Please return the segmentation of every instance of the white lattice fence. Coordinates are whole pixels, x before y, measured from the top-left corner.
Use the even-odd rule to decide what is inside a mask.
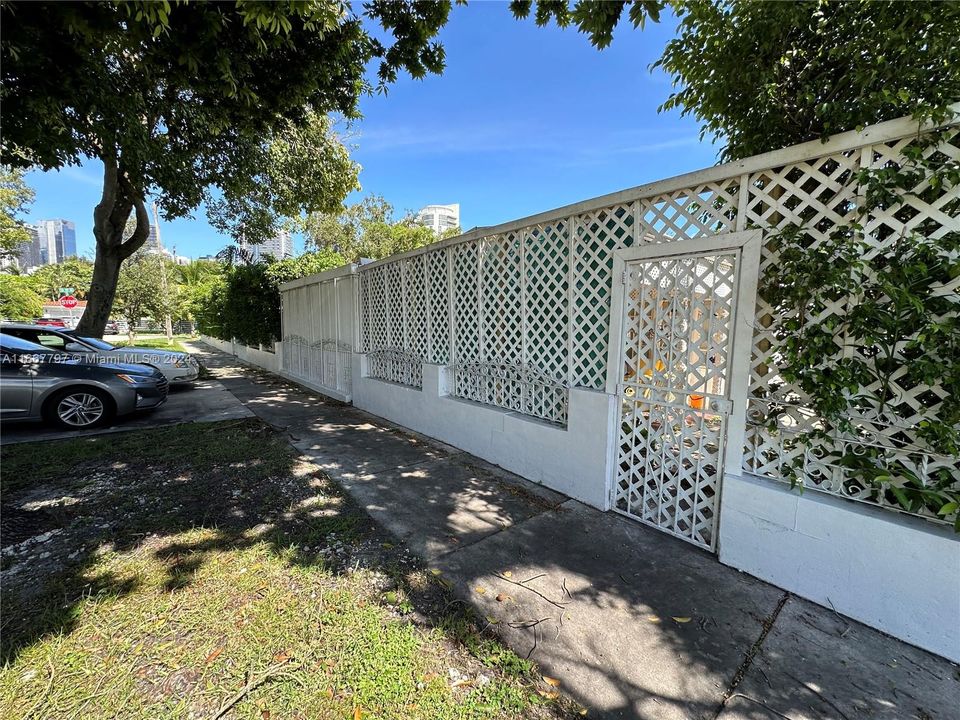
[[[348,396],[352,388],[352,356],[355,346],[354,277],[348,268],[338,277],[328,277],[312,282],[308,279],[291,282],[282,288],[282,370],[293,377],[330,390],[341,396]]]
[[[786,467],[800,463],[803,482],[806,487],[899,510],[899,506],[883,491],[859,479],[839,458],[844,455],[878,454],[907,468],[927,483],[942,470],[960,485],[960,460],[931,452],[917,434],[918,424],[927,413],[935,413],[947,390],[938,384],[926,386],[907,383],[904,370],[892,378],[895,401],[882,412],[865,412],[852,416],[855,432],[824,440],[811,449],[793,441],[797,434],[819,428],[819,422],[801,389],[785,381],[779,374],[774,329],[776,320],[772,309],[761,296],[758,300],[752,364],[744,469],[759,475],[783,479]],[[913,136],[876,143],[753,173],[749,177],[748,223],[753,226],[780,230],[791,224],[802,225],[815,244],[827,241],[836,227],[852,222],[860,199],[854,174],[861,169],[897,166],[904,160],[903,151],[919,139]],[[917,230],[930,237],[960,230],[960,190],[956,188],[929,188],[923,183],[912,191],[923,198],[905,194],[903,204],[865,218],[864,231],[873,248],[871,256],[881,255],[906,232]],[[823,323],[848,312],[850,299],[842,298],[809,321]],[[941,152],[956,160],[960,157],[960,135],[954,130],[946,143],[926,153]],[[775,271],[778,259],[775,243],[768,243],[761,258],[761,274]],[[860,354],[854,343],[839,335],[834,338],[838,350],[853,358]],[[864,389],[864,395],[880,391],[879,382]],[[920,512],[928,517],[933,518],[932,512]]]
[[[452,365],[452,394],[562,424],[566,422],[568,387],[605,388],[614,251],[643,243],[682,241],[759,227],[771,234],[791,224],[801,224],[822,242],[838,226],[851,220],[860,200],[855,180],[860,167],[897,164],[917,136],[915,124],[903,119],[832,139],[828,144],[812,143],[630,190],[486,230],[476,230],[456,239],[361,268],[359,310],[363,348],[368,352],[388,352],[392,363],[406,364],[404,372],[393,370],[387,379],[415,384],[422,361]],[[818,423],[802,393],[779,376],[772,308],[760,297],[755,315],[743,468],[748,473],[783,480],[783,467],[805,452],[790,441],[791,436]],[[947,388],[897,386],[901,402],[885,416],[857,418],[862,430],[856,437],[835,439],[839,445],[879,446],[913,464],[922,477],[945,467],[960,483],[960,462],[921,451],[914,430],[920,411],[934,407]],[[879,253],[895,234],[918,227],[928,234],[959,230],[957,188],[928,190],[887,214],[867,218],[865,229]],[[883,494],[852,481],[842,468],[829,466],[807,451],[804,480],[808,487],[886,506],[893,506]],[[761,259],[761,273],[773,272],[778,260],[774,243],[766,239]],[[960,155],[957,133],[939,152],[956,160]],[[846,301],[840,301],[817,320],[846,311]]]

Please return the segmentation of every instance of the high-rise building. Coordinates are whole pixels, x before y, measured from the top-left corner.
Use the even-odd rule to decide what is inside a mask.
[[[158,226],[155,224],[150,224],[147,238],[142,247],[143,252],[151,255],[162,254],[166,259],[175,260],[174,254],[163,245],[160,239]]]
[[[76,256],[76,227],[74,222],[61,219],[41,220],[35,226],[38,238],[39,265],[61,263],[67,258]]]
[[[430,228],[439,236],[450,229],[460,227],[460,204],[452,204],[450,205],[429,205],[421,209],[417,215],[417,222],[420,224]]]
[[[32,225],[26,225],[25,228],[31,239],[20,244],[17,257],[6,266],[16,266],[21,272],[25,273],[41,265],[40,254],[40,246],[39,235],[36,227]]]
[[[258,244],[249,243],[245,241],[240,242],[240,247],[248,251],[254,262],[264,259],[268,255],[272,256],[275,260],[281,260],[286,258],[293,257],[293,243],[292,238],[289,232],[282,230],[276,235]]]

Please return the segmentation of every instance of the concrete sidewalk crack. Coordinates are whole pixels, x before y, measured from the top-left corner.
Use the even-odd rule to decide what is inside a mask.
[[[770,631],[773,627],[787,601],[792,595],[788,592],[784,592],[770,616],[762,621],[762,631],[757,639],[748,651],[733,677],[729,686],[725,692],[713,717],[716,720],[724,710],[727,703],[732,697],[750,669],[756,656],[760,651]]]

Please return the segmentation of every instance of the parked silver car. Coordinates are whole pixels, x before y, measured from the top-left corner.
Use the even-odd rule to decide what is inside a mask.
[[[145,364],[160,370],[171,384],[190,383],[199,377],[199,365],[193,357],[187,353],[132,346],[117,346],[100,339],[80,336],[73,330],[16,323],[3,323],[0,327],[0,331],[58,351],[76,354],[93,361]]]
[[[75,356],[58,352],[7,334],[0,334],[0,419],[7,421],[45,420],[68,429],[84,429],[107,423],[116,416],[126,415],[137,410],[155,408],[166,401],[169,383],[159,370],[141,365],[87,363]]]

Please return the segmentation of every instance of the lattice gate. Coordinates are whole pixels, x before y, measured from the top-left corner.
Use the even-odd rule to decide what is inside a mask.
[[[722,471],[726,462],[725,447],[732,408],[731,387],[735,322],[738,304],[750,311],[752,299],[740,297],[741,247],[693,250],[706,244],[694,240],[621,252],[620,328],[616,366],[620,416],[612,505],[619,512],[705,548],[715,551]],[[748,357],[739,357],[741,375],[748,373]],[[734,238],[748,237],[740,232]]]

